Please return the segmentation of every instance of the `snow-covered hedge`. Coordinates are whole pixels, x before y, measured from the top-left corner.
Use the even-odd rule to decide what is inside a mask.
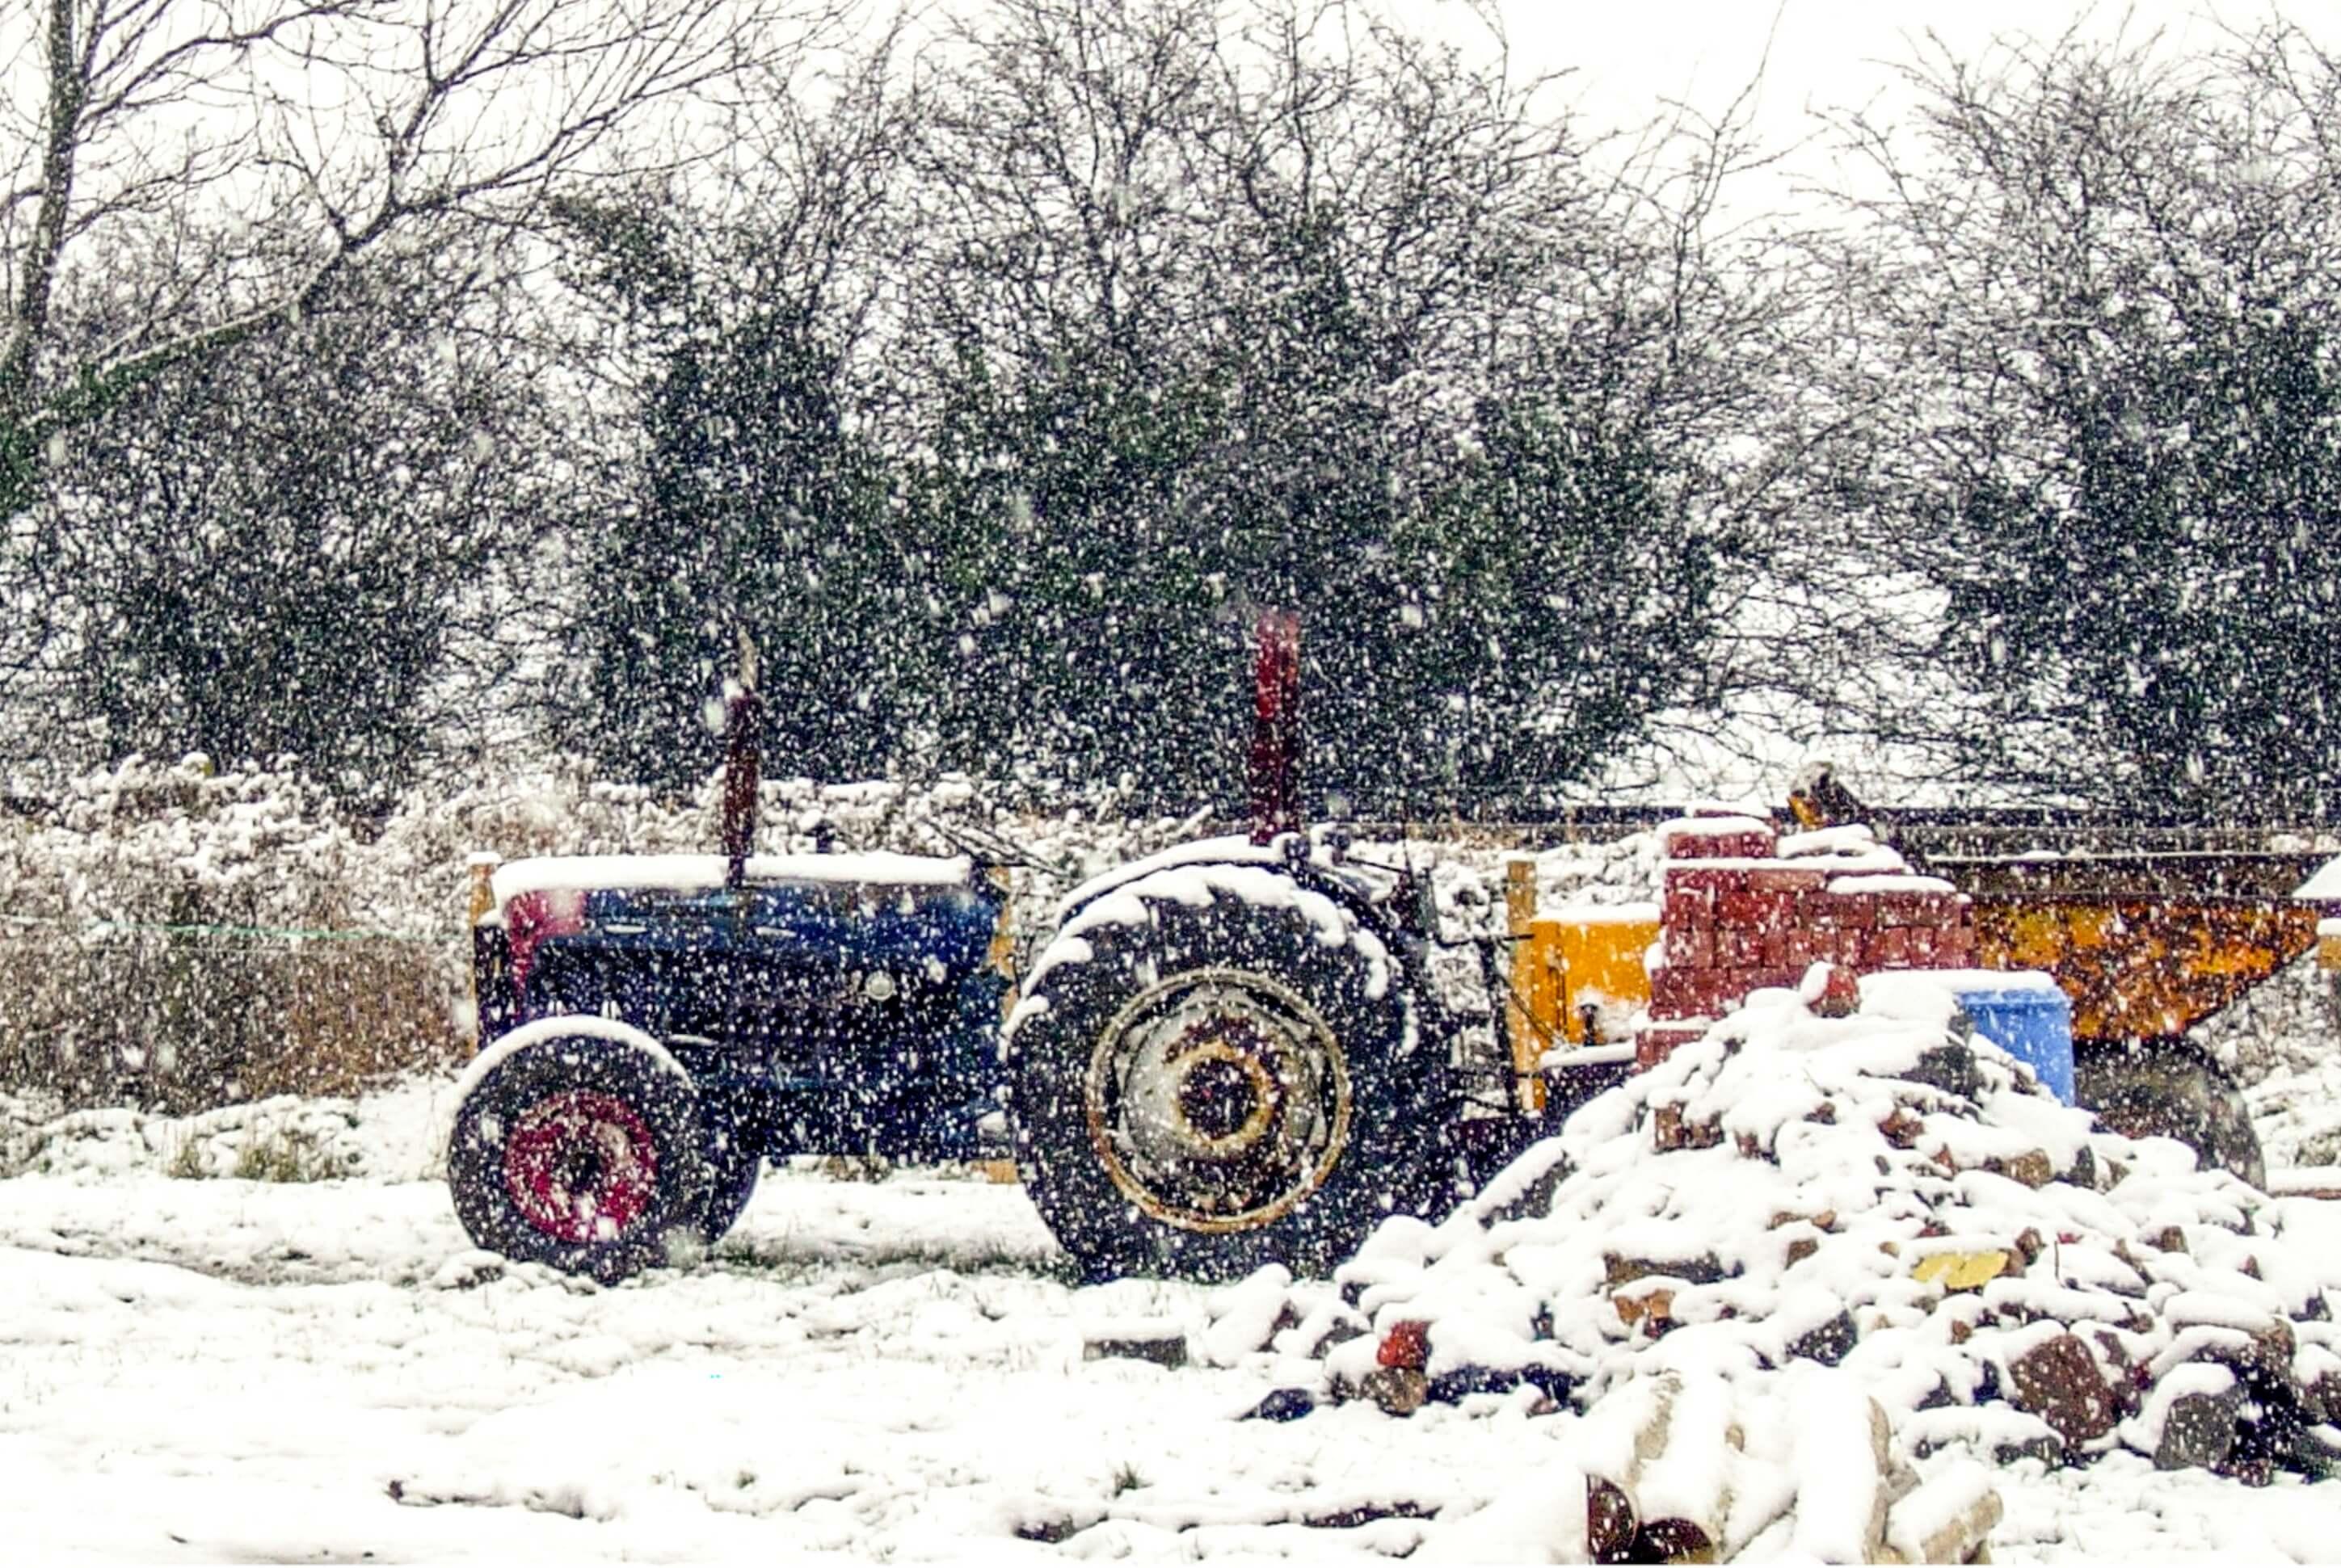
[[[364,1084],[462,1056],[468,1017],[467,856],[702,852],[716,841],[714,791],[675,802],[572,766],[405,799],[384,818],[353,814],[297,774],[214,771],[198,759],[171,767],[138,760],[65,781],[54,799],[0,818],[0,1090],[28,1091],[70,1107],[139,1103],[182,1112],[279,1094],[348,1094]],[[950,831],[990,834],[1035,862],[1020,872],[1020,912],[1029,924],[1046,920],[1058,895],[1094,871],[1195,834],[1198,821],[1126,821],[1113,796],[1072,800],[1045,819],[996,810],[967,779],[948,779],[914,788],[893,782],[823,787],[798,779],[765,782],[760,849],[786,854],[834,847],[953,852]]]
[[[183,1112],[280,1093],[346,1094],[364,1083],[463,1053],[467,1015],[466,856],[702,852],[717,842],[714,789],[682,801],[598,779],[579,763],[409,795],[384,817],[344,812],[326,792],[293,773],[215,773],[198,760],[166,766],[136,759],[47,789],[53,799],[0,818],[0,1089],[36,1089],[75,1106],[141,1103]],[[833,786],[779,778],[762,785],[761,851],[800,854],[826,847],[954,854],[971,832],[1017,852],[1015,919],[1028,951],[1047,932],[1060,898],[1087,878],[1210,831],[1203,818],[1136,818],[1114,791],[1064,799],[1053,812],[1005,809],[977,781],[949,778]],[[2276,1074],[2254,1091],[2276,1163],[2332,1163],[2341,1152],[2341,1092],[2331,986],[2305,965],[2209,1026],[2249,1082]],[[1499,832],[1467,828],[1400,845],[1360,844],[1364,859],[1438,861],[1433,879],[1452,935],[1499,928],[1502,860],[1518,845]],[[1655,878],[1656,845],[1639,837],[1546,847],[1535,856],[1545,904],[1646,898]],[[1479,982],[1465,954],[1441,954],[1446,978],[1468,990]]]

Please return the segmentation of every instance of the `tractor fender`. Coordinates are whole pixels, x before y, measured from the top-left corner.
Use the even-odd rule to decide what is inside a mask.
[[[1313,847],[1306,857],[1298,859],[1286,849],[1287,839],[1262,846],[1241,835],[1228,835],[1187,842],[1111,868],[1081,882],[1059,900],[1054,912],[1054,922],[1060,928],[1094,900],[1132,881],[1174,867],[1210,863],[1264,867],[1279,870],[1365,909],[1368,906],[1363,889],[1336,868],[1328,851]]]
[[[503,1034],[473,1058],[455,1086],[453,1103],[460,1107],[482,1082],[510,1057],[529,1047],[551,1039],[584,1037],[606,1041],[613,1046],[630,1048],[690,1089],[695,1082],[675,1057],[652,1036],[632,1024],[594,1015],[565,1015],[538,1018]]]
[[[1403,946],[1388,914],[1371,901],[1363,887],[1326,864],[1290,859],[1278,846],[1258,846],[1238,837],[1192,843],[1128,865],[1084,884],[1059,904],[1057,928],[1018,982],[1025,995],[1011,1012],[1001,1036],[1001,1060],[1012,1059],[1019,1027],[1047,1007],[1045,999],[1031,995],[1036,983],[1053,968],[1090,961],[1093,954],[1087,934],[1103,926],[1138,926],[1151,923],[1151,905],[1165,901],[1200,908],[1224,897],[1263,907],[1292,908],[1308,919],[1323,946],[1355,948],[1367,968],[1370,996],[1396,993],[1412,1013],[1414,981]]]

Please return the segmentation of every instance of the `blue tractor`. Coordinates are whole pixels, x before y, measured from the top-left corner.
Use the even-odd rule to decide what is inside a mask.
[[[451,1156],[459,1214],[483,1246],[612,1278],[657,1260],[684,1234],[720,1236],[750,1200],[762,1159],[791,1151],[872,1152],[906,1160],[971,1159],[982,1146],[985,1117],[997,1125],[998,1027],[1006,980],[986,958],[1005,895],[960,862],[889,856],[748,858],[736,879],[719,856],[606,857],[520,861],[497,871],[493,915],[473,926],[483,1049],[472,1067]]]
[[[971,1159],[1013,1150],[1027,1191],[1084,1274],[1232,1278],[1275,1260],[1305,1273],[1331,1267],[1382,1217],[1451,1199],[1457,1097],[1449,1047],[1455,1030],[1429,984],[1421,885],[1368,878],[1298,834],[1293,754],[1297,630],[1272,620],[1261,640],[1252,836],[1194,844],[1095,880],[1065,902],[1055,935],[1021,976],[1011,976],[1003,885],[980,848],[967,856],[751,855],[757,769],[753,691],[735,690],[729,726],[722,854],[524,860],[497,868],[474,897],[474,968],[483,1044],[464,1083],[450,1146],[450,1181],[462,1223],[482,1247],[610,1281],[690,1253],[723,1234],[747,1204],[764,1160],[798,1153],[858,1153],[910,1160]]]

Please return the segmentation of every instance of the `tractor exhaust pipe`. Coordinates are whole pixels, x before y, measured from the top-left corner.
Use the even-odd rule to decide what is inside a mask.
[[[1300,832],[1300,765],[1299,617],[1289,610],[1262,610],[1256,621],[1255,679],[1255,725],[1250,756],[1250,839],[1256,845],[1268,846],[1280,834]]]
[[[727,888],[737,889],[744,884],[746,860],[752,851],[757,825],[762,701],[756,690],[757,661],[753,641],[744,630],[740,634],[740,663],[738,679],[724,683],[724,773],[720,820],[721,847],[727,862],[725,879]]]

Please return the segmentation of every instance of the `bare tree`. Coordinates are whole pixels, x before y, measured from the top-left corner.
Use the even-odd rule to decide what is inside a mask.
[[[703,152],[717,122],[692,110],[748,72],[812,45],[838,17],[833,0],[651,0],[606,6],[554,0],[30,0],[37,39],[0,76],[0,516],[15,517],[35,499],[43,450],[169,364],[215,352],[309,308],[335,278],[393,238],[448,219],[524,228],[552,195],[583,176],[672,164]],[[119,246],[166,259],[127,291],[108,279],[103,262]]]
[[[2341,672],[2329,629],[2341,592],[2336,466],[2341,466],[2341,299],[2331,261],[2341,234],[2341,160],[2332,133],[2341,104],[2341,63],[2297,28],[2272,22],[2191,57],[2173,57],[2157,39],[2007,41],[1973,60],[1937,46],[1909,69],[1921,107],[1907,131],[1854,116],[1844,126],[1868,173],[1838,257],[1847,332],[1830,376],[1869,432],[1845,469],[1838,534],[1858,552],[1865,581],[1842,609],[1900,607],[1909,614],[1847,614],[1884,682],[1849,688],[1867,728],[1933,754],[1967,779],[2016,791],[2171,811],[2331,810]]]
[[[970,732],[985,739],[969,766],[1033,753],[1124,761],[1177,792],[1209,787],[1240,693],[1226,673],[1247,600],[1301,609],[1323,683],[1314,721],[1359,789],[1513,799],[1580,780],[1659,709],[1701,698],[1705,638],[1734,612],[1742,574],[1718,571],[1780,512],[1797,469],[1768,414],[1787,400],[1790,314],[1759,239],[1720,230],[1718,193],[1752,161],[1742,104],[1711,124],[1687,114],[1631,138],[1587,134],[1559,108],[1551,78],[1519,79],[1506,58],[1414,38],[1360,0],[1001,0],[957,37],[921,119],[921,333],[913,335],[949,418],[932,446],[940,503],[981,521],[954,531],[999,547],[960,566]],[[1150,700],[1135,717],[1121,694],[1142,686]]]

